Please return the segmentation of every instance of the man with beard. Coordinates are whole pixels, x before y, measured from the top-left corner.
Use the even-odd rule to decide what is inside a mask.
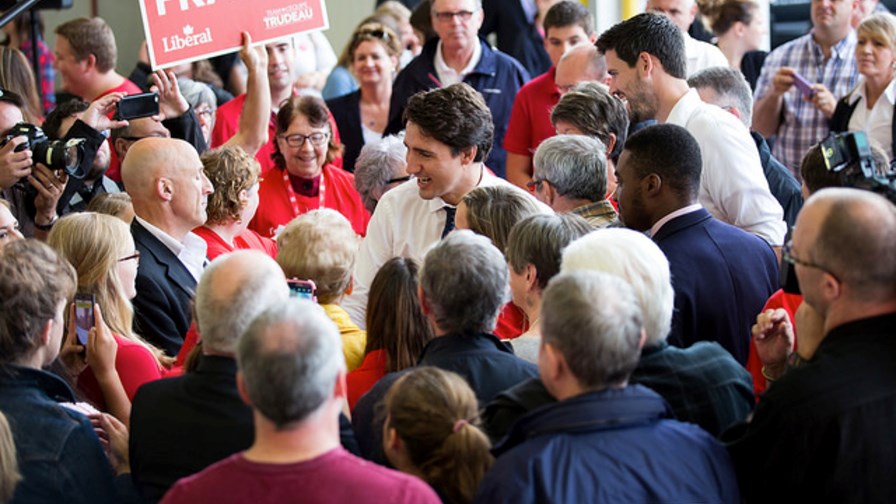
[[[617,24],[600,36],[596,44],[598,49],[606,58],[612,93],[627,100],[630,112],[641,119],[654,118],[660,123],[670,123],[684,127],[697,139],[703,160],[699,202],[715,217],[759,236],[773,246],[782,246],[786,229],[781,206],[774,198],[764,177],[758,153],[746,127],[722,109],[703,103],[696,90],[691,90],[687,85],[684,40],[678,26],[661,14],[644,13]]]

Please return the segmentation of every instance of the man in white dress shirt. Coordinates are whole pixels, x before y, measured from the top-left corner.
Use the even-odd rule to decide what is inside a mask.
[[[714,217],[759,236],[773,246],[782,246],[786,230],[782,207],[772,195],[762,169],[758,152],[747,128],[732,115],[716,106],[703,103],[696,90],[690,89],[685,78],[684,40],[679,28],[663,15],[644,13],[617,24],[600,36],[596,45],[605,56],[611,81],[611,92],[627,101],[630,113],[642,118],[654,118],[659,123],[670,123],[685,127],[698,141],[703,159],[699,201]]]
[[[401,256],[421,260],[428,249],[454,228],[455,207],[468,192],[479,186],[503,185],[523,191],[490,173],[483,163],[492,147],[494,131],[491,113],[480,94],[467,84],[460,83],[416,94],[409,99],[404,113],[407,120],[405,143],[407,147],[407,172],[415,178],[386,193],[379,202],[370,222],[357,259],[352,294],[343,301],[343,306],[359,326],[364,326],[368,289],[381,265],[392,257]]]

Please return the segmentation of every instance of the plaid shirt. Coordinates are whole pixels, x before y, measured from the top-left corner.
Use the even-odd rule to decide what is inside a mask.
[[[604,199],[594,203],[580,206],[572,210],[571,213],[578,215],[584,218],[593,228],[597,229],[609,227],[615,227],[619,225],[619,221],[617,213],[613,206],[608,200]]]
[[[768,55],[756,85],[755,97],[758,101],[770,90],[773,77],[781,67],[792,67],[809,82],[824,84],[837,99],[844,96],[856,85],[858,74],[855,57],[856,35],[851,29],[849,35],[831,48],[831,57],[825,62],[822,48],[813,40],[811,32],[777,48]],[[812,103],[804,100],[799,90],[795,86],[783,96],[783,120],[779,127],[772,153],[799,178],[799,168],[802,158],[811,147],[826,137],[830,131],[828,120]]]

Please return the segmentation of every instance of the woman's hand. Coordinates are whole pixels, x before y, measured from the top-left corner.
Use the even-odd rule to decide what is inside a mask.
[[[99,305],[95,303],[94,307],[95,323],[93,328],[88,332],[88,341],[86,357],[86,361],[93,371],[99,382],[105,377],[109,377],[112,373],[116,373],[115,362],[118,346],[110,330],[104,321],[102,315]]]

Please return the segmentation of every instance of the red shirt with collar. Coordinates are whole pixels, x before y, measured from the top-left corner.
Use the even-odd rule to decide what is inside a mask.
[[[537,147],[544,139],[555,136],[555,130],[550,119],[551,110],[559,101],[561,94],[554,81],[555,77],[555,70],[553,66],[550,70],[534,78],[520,89],[515,98],[504,140],[504,147],[507,152],[532,157]]]

